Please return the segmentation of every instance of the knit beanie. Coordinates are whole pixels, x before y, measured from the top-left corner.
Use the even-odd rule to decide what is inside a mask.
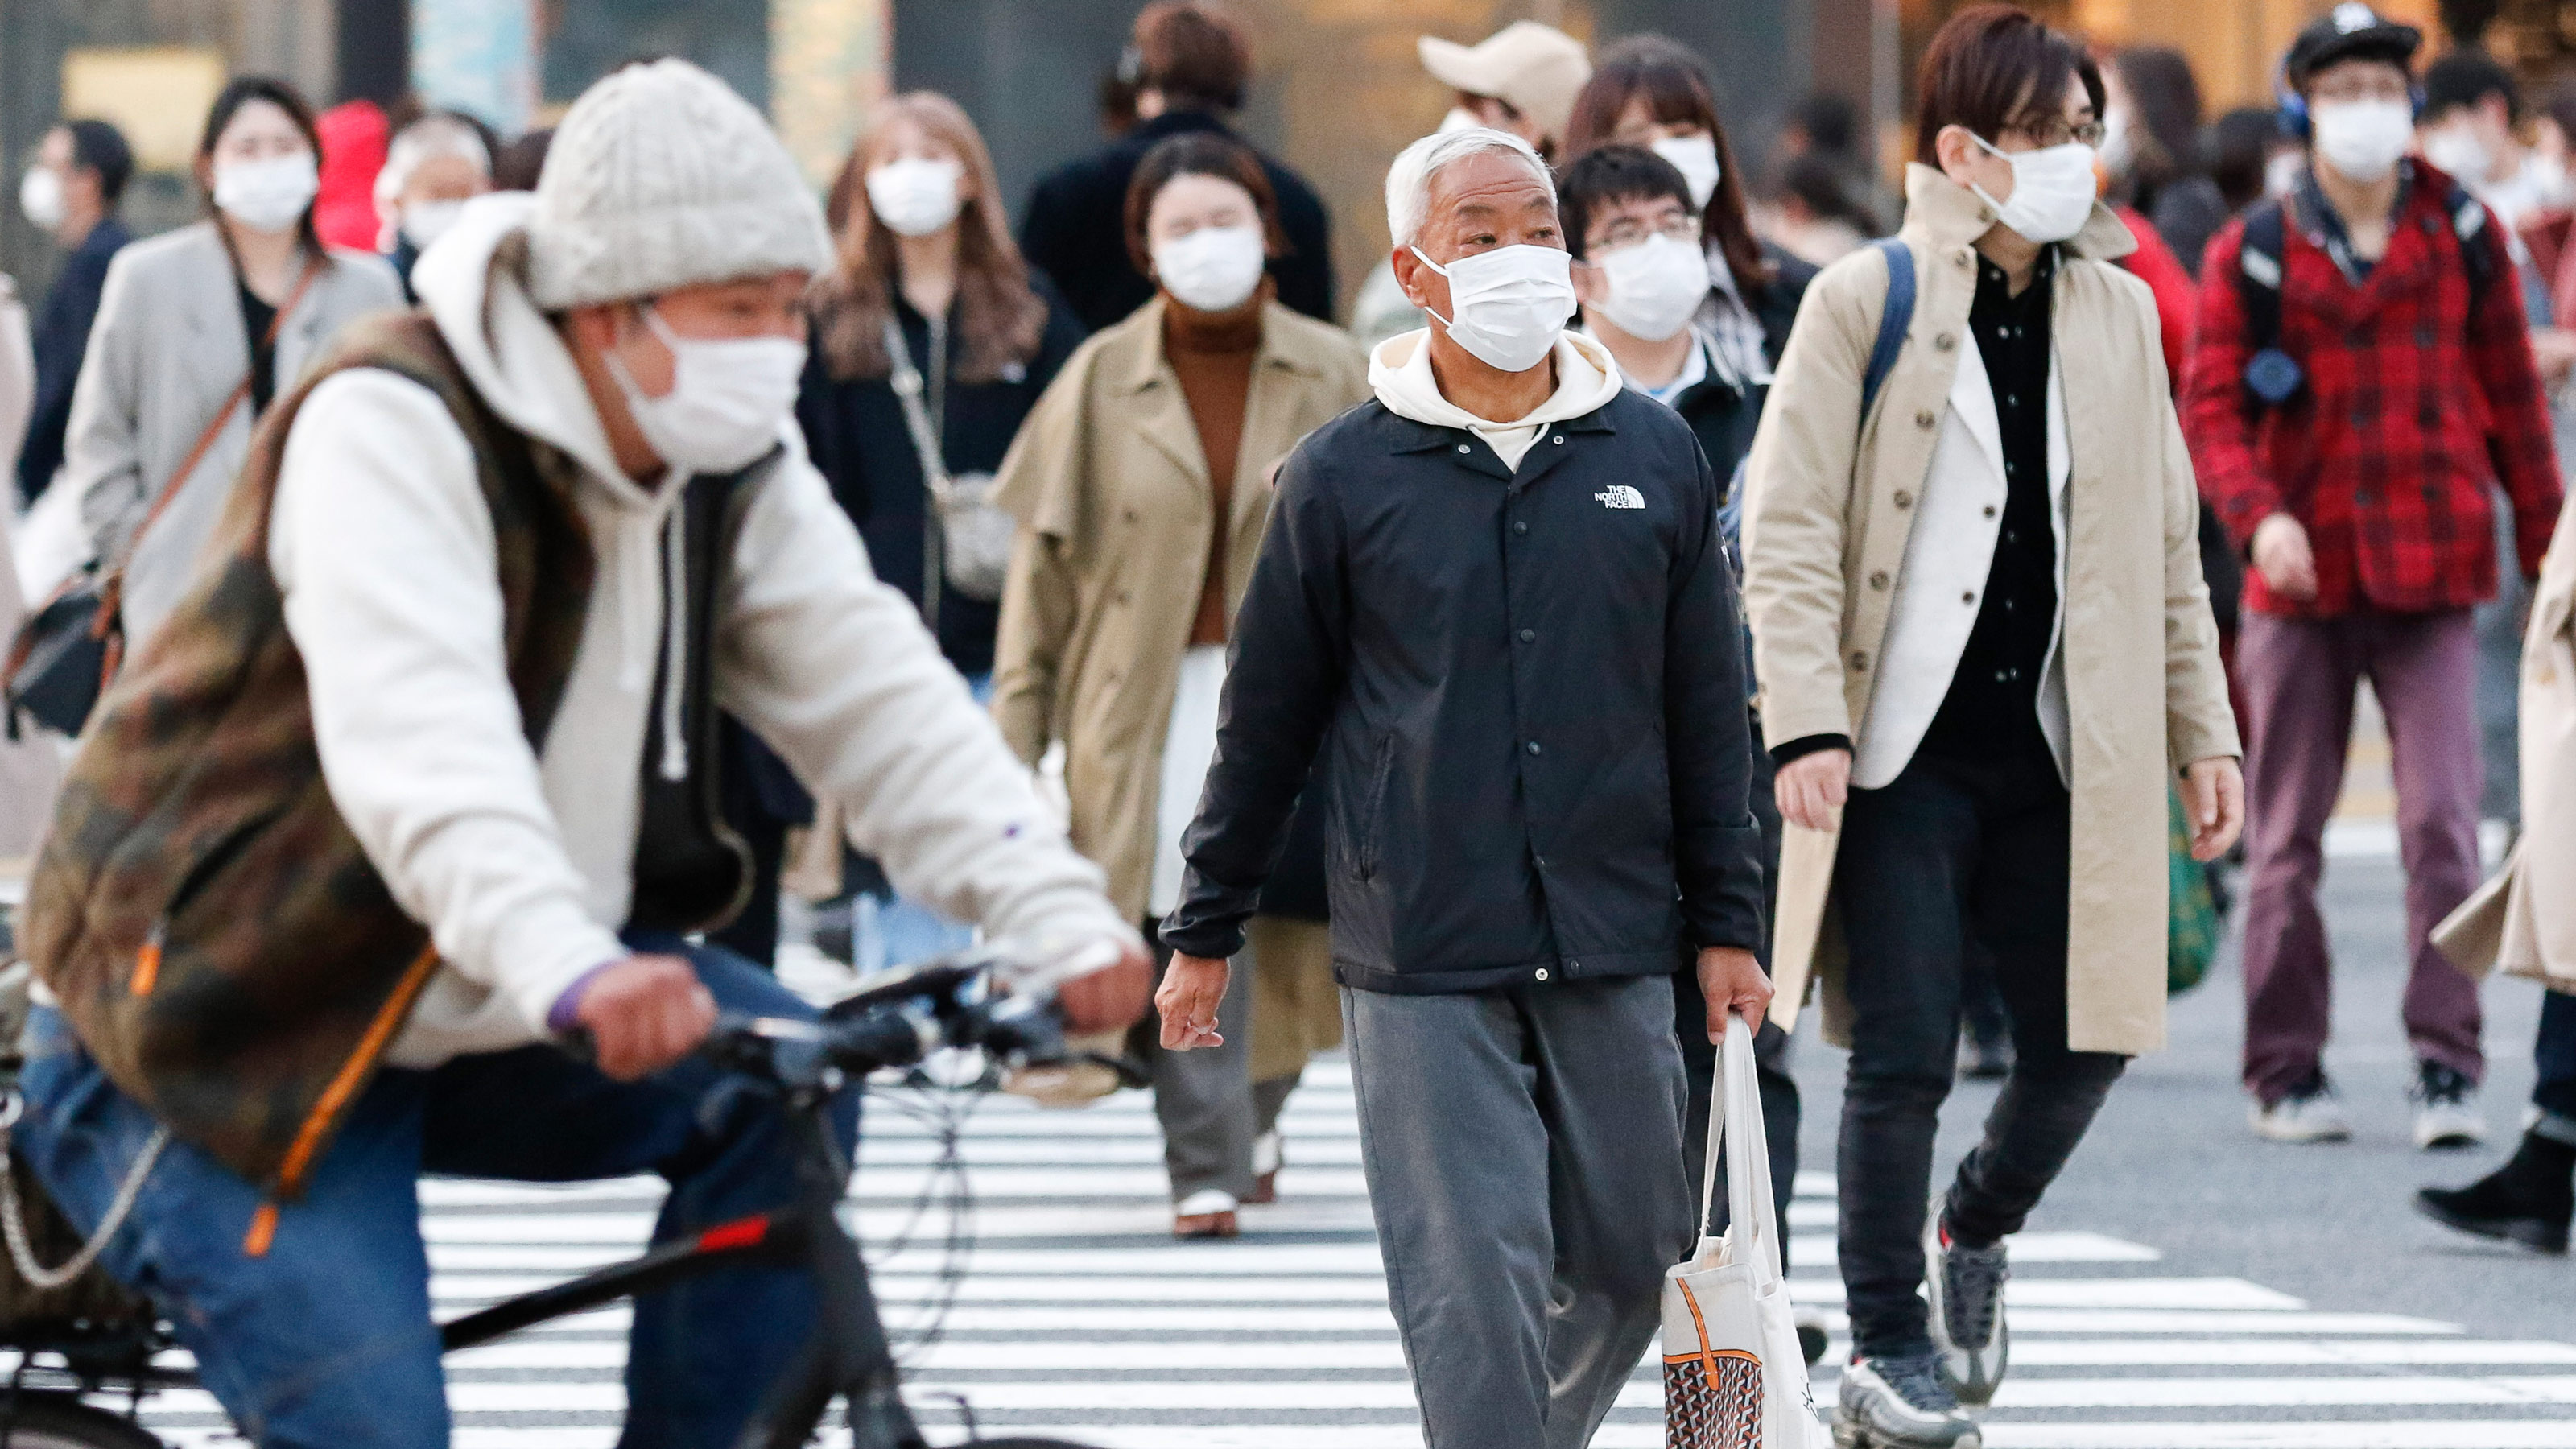
[[[528,229],[530,294],[539,307],[551,311],[796,270],[819,273],[831,264],[830,242],[820,207],[789,154],[759,112],[716,77],[686,61],[668,59],[625,67],[594,84],[575,103],[557,129],[538,184]]]

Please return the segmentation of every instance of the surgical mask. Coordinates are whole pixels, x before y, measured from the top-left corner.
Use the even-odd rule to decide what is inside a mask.
[[[412,203],[402,208],[400,228],[402,235],[415,249],[424,251],[454,227],[461,216],[466,204],[461,200],[436,200]]]
[[[2486,186],[2491,180],[2492,160],[2484,145],[2474,133],[2462,127],[2449,127],[2434,132],[2424,139],[2423,155],[2434,167],[2456,178],[2469,188]]]
[[[61,225],[66,216],[66,201],[60,175],[49,166],[36,166],[25,172],[18,195],[21,211],[29,222],[41,230],[50,232]]]
[[[950,225],[961,209],[959,187],[963,168],[953,159],[906,158],[884,163],[866,172],[865,186],[872,211],[897,235],[912,237],[931,235]]]
[[[1434,134],[1446,134],[1481,126],[1485,123],[1473,112],[1463,107],[1453,106],[1443,117]]]
[[[688,474],[727,474],[748,466],[773,448],[798,395],[806,354],[804,343],[784,337],[697,339],[678,336],[649,305],[641,310],[646,323],[673,355],[674,381],[671,390],[658,398],[644,395],[615,351],[605,357],[640,432],[664,462]]]
[[[308,151],[258,160],[221,163],[214,168],[213,198],[217,208],[253,232],[272,233],[288,230],[303,218],[319,190],[316,158]]]
[[[1525,372],[1545,359],[1577,305],[1570,278],[1570,255],[1561,249],[1518,244],[1460,258],[1444,268],[1413,247],[1417,260],[1449,279],[1453,317],[1430,313],[1469,354],[1505,373]]]
[[[1600,254],[1595,262],[1608,285],[1608,299],[1595,304],[1603,316],[1622,331],[1642,340],[1659,342],[1673,336],[1686,326],[1710,293],[1711,277],[1705,252],[1698,244],[1659,234],[1640,242]]]
[[[1661,138],[1652,144],[1651,150],[1679,170],[1688,185],[1693,211],[1704,210],[1719,183],[1722,173],[1714,139],[1706,135]]]
[[[1979,137],[1976,143],[2010,163],[2015,181],[2010,199],[1999,203],[1979,185],[1970,189],[1995,212],[1997,221],[2030,242],[2045,243],[2064,241],[2082,229],[2094,206],[2097,190],[2094,147],[2078,142],[2010,154]]]
[[[2322,103],[2311,109],[2315,152],[2340,175],[2354,182],[2371,183],[2387,178],[2413,142],[2412,106],[2396,99]]]
[[[1263,232],[1258,226],[1202,227],[1183,236],[1155,244],[1151,254],[1157,281],[1175,299],[1198,312],[1232,312],[1252,296],[1263,274],[1267,258]]]

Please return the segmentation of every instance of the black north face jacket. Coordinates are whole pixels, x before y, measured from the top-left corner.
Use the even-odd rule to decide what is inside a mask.
[[[1746,801],[1750,764],[1737,598],[1713,521],[1721,491],[1687,424],[1665,407],[1627,390],[1595,412],[1549,428],[1513,471],[1471,433],[1408,421],[1371,400],[1308,436],[1281,470],[1277,505],[1237,622],[1214,763],[1185,848],[1184,898],[1161,932],[1174,949],[1216,958],[1235,954],[1311,761],[1327,751],[1327,871],[1338,978],[1357,989],[1419,994],[1672,972],[1702,946],[1756,947],[1762,939],[1759,837]]]

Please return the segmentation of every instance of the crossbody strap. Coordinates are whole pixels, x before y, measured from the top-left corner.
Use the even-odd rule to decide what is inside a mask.
[[[935,499],[944,506],[951,500],[952,487],[941,444],[924,401],[925,381],[911,362],[899,322],[890,312],[884,325],[884,340],[890,362],[890,382],[900,404],[926,482]]]

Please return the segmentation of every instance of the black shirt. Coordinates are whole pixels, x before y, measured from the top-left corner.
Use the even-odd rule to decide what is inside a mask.
[[[275,389],[275,353],[273,333],[278,309],[258,298],[245,284],[236,284],[251,351],[250,368],[250,394],[254,416],[264,414],[273,398]]]
[[[36,385],[32,417],[17,468],[23,498],[31,502],[45,491],[62,462],[71,401],[103,290],[107,268],[115,253],[131,240],[131,233],[112,216],[100,222],[65,260],[49,294],[32,338]]]
[[[2033,282],[2015,297],[2003,269],[1981,255],[1969,324],[1991,388],[1999,423],[2007,496],[1978,616],[1958,662],[1950,687],[1922,743],[1922,749],[1950,755],[1989,756],[2047,749],[2037,718],[2037,693],[2052,636],[2057,604],[2055,541],[2049,476],[2047,399],[2051,344],[2051,295],[2056,256],[2054,247],[2043,250]]]

